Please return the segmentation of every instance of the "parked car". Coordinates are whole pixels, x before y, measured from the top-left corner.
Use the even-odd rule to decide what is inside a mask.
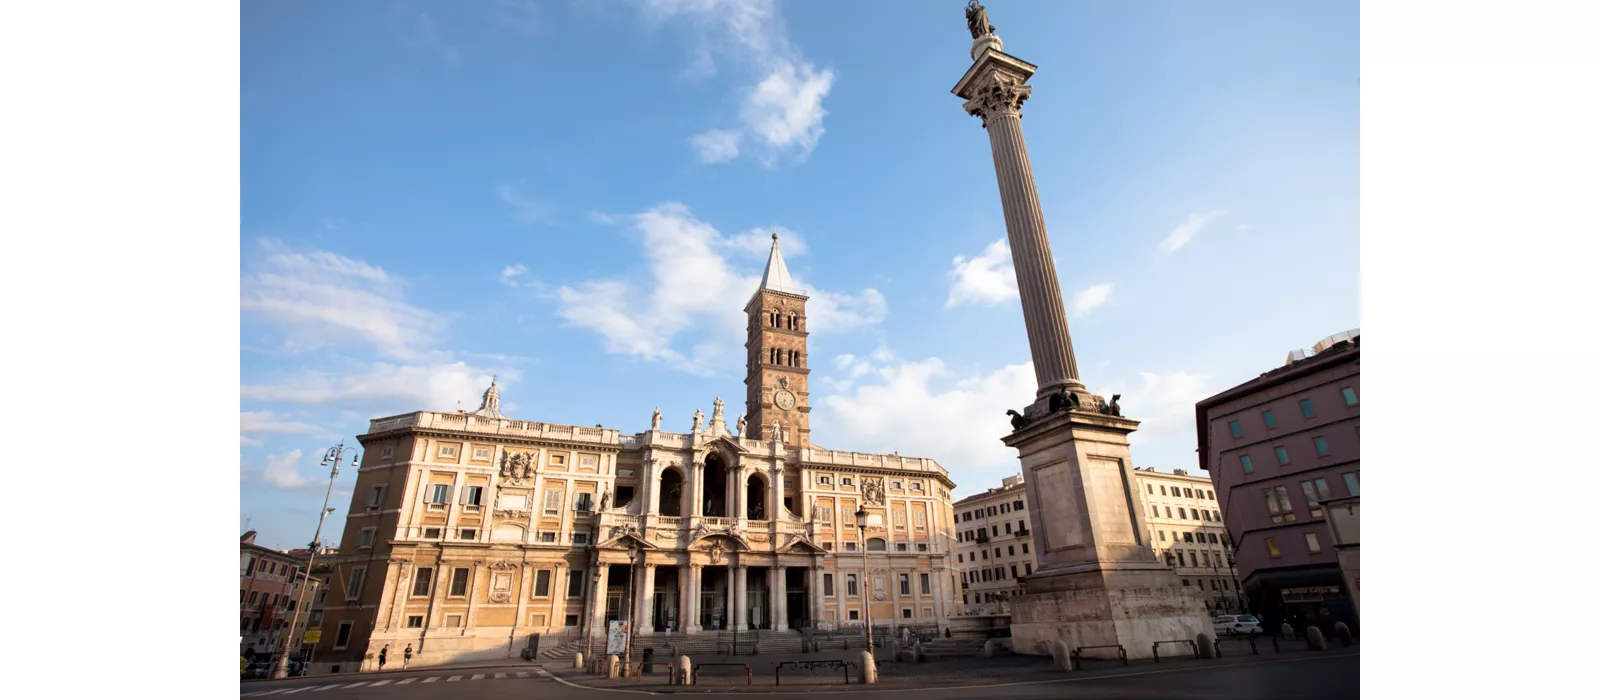
[[[1243,634],[1252,635],[1261,633],[1262,629],[1259,620],[1252,615],[1223,615],[1214,619],[1213,624],[1214,633],[1220,635],[1239,635]]]

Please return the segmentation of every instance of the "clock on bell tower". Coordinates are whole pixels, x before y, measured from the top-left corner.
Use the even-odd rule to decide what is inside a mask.
[[[775,427],[782,431],[777,438],[791,449],[809,446],[808,370],[806,352],[806,296],[797,288],[789,274],[779,248],[778,235],[774,232],[770,257],[760,285],[747,305],[747,429],[742,437],[767,441],[773,440]]]

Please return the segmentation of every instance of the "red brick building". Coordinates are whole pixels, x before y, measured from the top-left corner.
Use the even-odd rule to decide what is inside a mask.
[[[1359,330],[1330,337],[1317,345],[1313,355],[1295,351],[1284,366],[1197,403],[1196,407],[1200,468],[1208,471],[1220,499],[1226,527],[1235,544],[1236,567],[1250,609],[1273,628],[1286,619],[1298,629],[1315,622],[1329,634],[1338,620],[1356,627],[1355,609],[1332,542],[1323,504],[1333,499],[1359,496],[1360,436]]]

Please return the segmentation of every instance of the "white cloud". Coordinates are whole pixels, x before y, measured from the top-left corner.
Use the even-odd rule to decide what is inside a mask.
[[[516,278],[528,272],[526,266],[521,264],[507,265],[502,271],[499,277],[500,283],[510,287],[515,287],[520,286]]]
[[[260,480],[271,486],[285,490],[294,490],[303,489],[320,483],[301,474],[299,468],[302,452],[298,448],[283,455],[268,455],[265,466],[258,472]]]
[[[496,372],[470,366],[463,362],[423,365],[398,365],[376,363],[364,372],[346,373],[306,371],[268,383],[243,385],[240,390],[242,400],[307,405],[336,405],[364,407],[368,416],[391,415],[419,410],[451,411],[476,408],[483,392]],[[521,376],[513,370],[499,370],[499,385],[503,394]]]
[[[1136,444],[1159,443],[1184,449],[1172,450],[1179,455],[1191,451],[1197,443],[1195,433],[1195,404],[1216,392],[1208,375],[1177,371],[1166,374],[1139,372],[1140,385],[1133,388],[1122,382],[1108,382],[1103,389],[1089,388],[1109,398],[1113,394],[1121,394],[1122,398],[1119,402],[1123,415],[1141,421],[1140,429],[1129,438]],[[1162,465],[1168,469],[1177,466],[1184,467],[1188,465]]]
[[[824,131],[822,123],[826,113],[821,104],[833,86],[835,74],[806,60],[789,40],[774,0],[649,0],[643,4],[643,15],[649,24],[657,25],[676,20],[691,27],[691,64],[686,74],[695,79],[716,74],[718,60],[727,60],[757,78],[745,91],[739,112],[740,133],[763,146],[758,156],[770,168],[784,154],[802,161],[813,151]],[[739,151],[729,131],[714,129],[692,139],[702,162],[713,163],[731,161]]]
[[[652,361],[661,361],[694,374],[709,375],[718,367],[741,367],[746,320],[742,307],[759,285],[760,266],[771,243],[769,231],[761,248],[757,230],[730,237],[694,217],[686,205],[668,202],[632,217],[649,271],[648,278],[591,280],[557,288],[558,314],[571,325],[593,331],[604,337],[607,352],[636,356]],[[888,312],[882,293],[870,288],[853,295],[812,289],[808,313],[812,333],[841,332],[881,322]],[[734,254],[750,263],[736,270],[727,254]],[[683,335],[689,335],[687,353],[672,346]],[[802,238],[794,237],[796,247],[803,250]]]
[[[432,313],[402,302],[402,281],[376,266],[325,251],[297,252],[276,241],[261,241],[261,253],[250,261],[241,280],[241,310],[286,331],[285,346],[291,350],[352,342],[368,343],[387,356],[405,359],[415,358],[431,344],[444,323]]]
[[[1086,315],[1109,300],[1113,290],[1113,286],[1110,282],[1089,287],[1074,294],[1072,301],[1072,316],[1079,317]]]
[[[1003,238],[989,244],[982,253],[971,259],[959,255],[954,258],[949,275],[952,281],[945,307],[950,308],[963,305],[992,306],[1018,297],[1017,283],[1008,245]]]
[[[1226,214],[1227,210],[1216,210],[1202,213],[1191,213],[1188,220],[1178,226],[1160,243],[1158,250],[1163,253],[1172,253],[1185,245],[1206,226],[1215,219]]]
[[[527,225],[551,222],[552,207],[545,203],[530,198],[520,192],[514,186],[502,184],[496,187],[495,192],[499,199],[513,209],[513,216],[519,223]]]
[[[691,142],[695,147],[700,163],[722,163],[733,159],[738,156],[741,136],[740,132],[718,129],[712,129],[692,137]]]
[[[325,428],[316,424],[293,420],[269,411],[242,411],[240,415],[241,421],[241,434],[246,435],[269,433],[324,435],[328,434]]]
[[[786,260],[802,256],[807,253],[808,247],[803,236],[782,226],[763,228],[755,228],[743,233],[727,237],[724,241],[725,247],[738,252],[743,256],[765,262],[769,256],[772,242],[771,236],[775,231],[780,237],[780,247]]]
[[[826,435],[830,448],[878,452],[899,451],[902,455],[933,458],[952,471],[960,469],[972,474],[1001,469],[1010,474],[1016,467],[1016,453],[998,440],[1011,431],[1006,409],[1020,409],[1033,400],[1037,383],[1030,363],[1006,366],[986,375],[954,376],[939,358],[883,364],[861,371],[866,378],[849,392],[821,397],[820,409],[813,414],[814,435]],[[992,476],[984,476],[979,481],[993,481]],[[852,373],[858,360],[851,358]]]

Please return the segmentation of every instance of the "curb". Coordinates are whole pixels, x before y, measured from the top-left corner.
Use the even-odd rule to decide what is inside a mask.
[[[512,667],[543,668],[542,664],[535,662],[529,662],[516,659],[514,663],[491,664],[419,666],[418,668],[396,668],[379,671],[363,671],[352,673],[332,673],[292,676],[280,679],[264,678],[240,679],[240,684],[252,684],[276,681],[307,680],[312,679],[332,679],[362,677],[373,677],[393,674],[426,673],[441,673],[459,670],[480,670]]]

